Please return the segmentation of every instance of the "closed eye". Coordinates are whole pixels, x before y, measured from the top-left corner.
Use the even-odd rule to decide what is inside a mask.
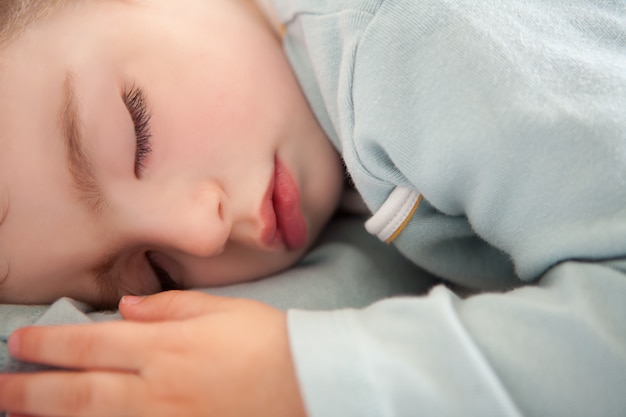
[[[151,114],[148,108],[146,96],[142,88],[134,86],[123,93],[123,99],[134,125],[136,140],[136,145],[134,169],[136,178],[141,178],[145,170],[148,158],[152,150],[152,136],[150,128]]]

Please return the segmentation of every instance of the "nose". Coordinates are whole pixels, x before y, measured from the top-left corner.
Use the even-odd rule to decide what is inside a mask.
[[[207,257],[214,256],[222,252],[226,243],[229,239],[232,227],[232,218],[227,197],[222,187],[215,182],[207,182],[191,187],[187,187],[179,185],[167,187],[169,190],[160,189],[157,198],[147,204],[147,214],[138,214],[135,226],[130,228],[138,230],[145,243],[176,250],[197,257]]]

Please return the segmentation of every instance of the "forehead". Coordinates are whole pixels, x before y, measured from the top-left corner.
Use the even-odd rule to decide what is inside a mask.
[[[56,81],[62,73],[61,59],[55,47],[51,44],[47,49],[42,43],[26,37],[20,37],[3,50],[0,65],[0,163],[5,167],[10,164],[7,158],[13,158],[13,154],[32,144],[27,138],[43,135],[52,136],[57,128],[57,116],[53,109],[57,102],[57,97],[61,91],[61,87]],[[51,141],[44,141],[41,145]]]
[[[0,288],[0,300],[10,293],[25,295],[46,283],[46,272],[55,267],[55,261],[63,262],[55,253],[60,237],[68,233],[72,223],[67,221],[64,212],[74,215],[64,155],[62,137],[59,127],[59,109],[62,96],[62,79],[65,67],[65,59],[58,44],[46,37],[43,29],[48,23],[43,21],[34,23],[22,34],[4,46],[1,52],[0,71],[0,214],[4,214],[4,220],[0,225],[0,275],[9,273],[8,277]],[[30,284],[23,287],[17,285],[22,281]]]
[[[20,36],[31,24],[35,23],[44,18],[62,6],[68,5],[79,0],[3,0],[0,10],[0,47],[4,46]]]

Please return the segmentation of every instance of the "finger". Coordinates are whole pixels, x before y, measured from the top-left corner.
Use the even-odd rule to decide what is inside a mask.
[[[145,297],[123,297],[120,303],[119,308],[121,314],[124,319],[139,321],[158,321],[179,320],[191,318],[206,314],[220,311],[226,303],[233,300],[227,298],[214,296],[196,291],[168,291]]]
[[[160,338],[157,330],[151,326],[128,322],[112,322],[82,325],[62,326],[37,326],[21,328],[12,333],[9,339],[8,346],[11,355],[23,361],[70,369],[91,369],[136,371],[142,368],[149,359],[152,348]]]
[[[49,416],[118,417],[138,415],[137,405],[144,403],[147,398],[147,392],[141,379],[136,374],[118,373],[96,373],[49,372],[45,373],[5,375],[0,376],[0,409],[15,415]]]

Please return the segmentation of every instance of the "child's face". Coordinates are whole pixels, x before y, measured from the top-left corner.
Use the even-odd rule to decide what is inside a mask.
[[[306,251],[336,207],[343,176],[338,156],[314,119],[282,53],[279,43],[245,1],[237,0],[147,0],[142,2],[90,1],[68,7],[36,25],[4,51],[0,69],[0,217],[8,210],[0,228],[0,301],[38,303],[66,295],[94,303],[111,303],[124,293],[152,293],[163,288],[149,263],[153,261],[183,287],[218,285],[261,277],[291,265]]]

